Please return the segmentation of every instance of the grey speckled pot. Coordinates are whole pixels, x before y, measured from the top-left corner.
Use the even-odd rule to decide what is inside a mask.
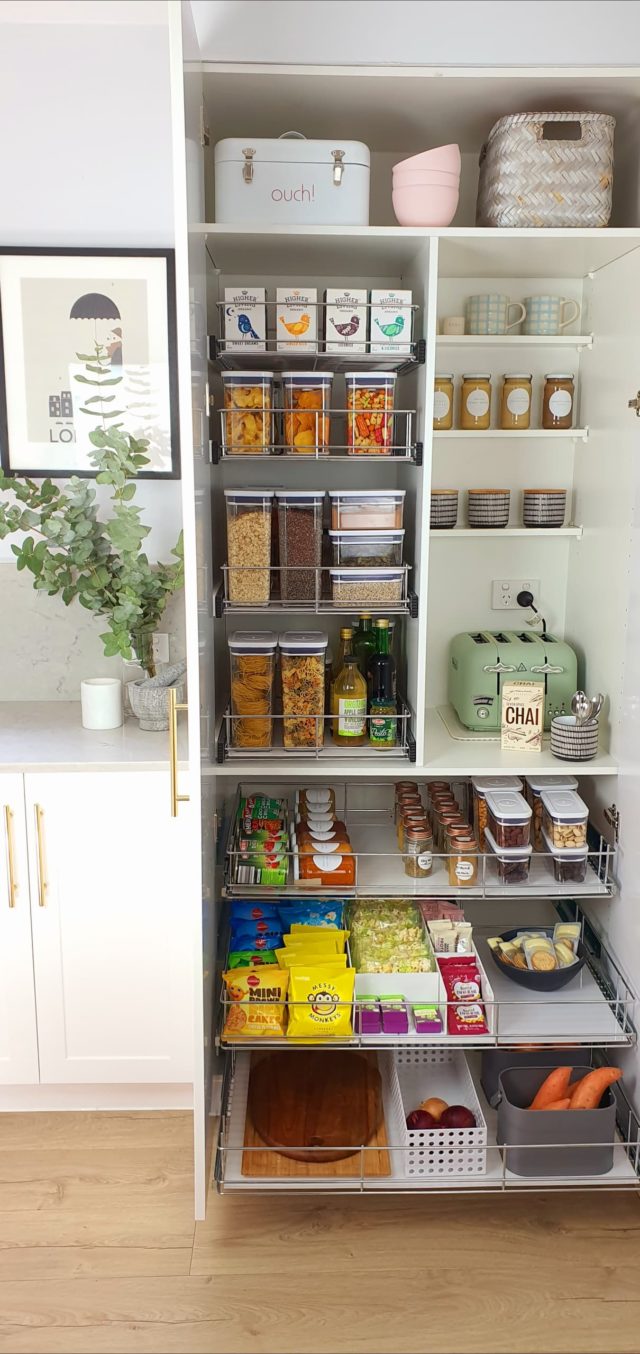
[[[139,726],[142,730],[160,732],[169,730],[169,688],[165,686],[149,686],[140,681],[132,681],[126,684],[132,711],[139,721]],[[175,689],[178,703],[183,703],[185,698],[185,686],[183,682],[176,682],[171,689]]]

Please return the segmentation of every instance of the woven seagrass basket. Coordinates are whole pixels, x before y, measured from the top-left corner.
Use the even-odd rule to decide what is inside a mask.
[[[562,112],[514,114],[501,118],[493,127],[480,153],[480,174],[475,224],[480,226],[554,228],[605,227],[609,221],[612,201],[614,117],[599,113]]]

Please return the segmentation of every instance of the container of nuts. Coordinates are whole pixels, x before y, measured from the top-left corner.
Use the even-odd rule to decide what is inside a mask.
[[[551,789],[541,791],[543,811],[543,830],[552,848],[578,848],[587,844],[588,807],[574,790]]]
[[[227,591],[228,599],[233,605],[267,605],[270,597],[271,533],[272,506],[274,497],[273,491],[228,489],[224,491],[226,504],[228,559]]]
[[[527,775],[525,783],[525,796],[533,811],[532,828],[533,846],[536,851],[544,850],[543,833],[543,810],[541,792],[547,789],[558,789],[577,790],[578,782],[576,778],[570,775],[557,777],[546,775]]]
[[[488,813],[488,823],[486,831],[490,831],[496,844],[500,848],[527,847],[529,843],[532,811],[522,794],[514,790],[495,790],[486,793],[486,802]]]
[[[390,607],[398,605],[402,602],[405,573],[404,567],[394,568],[350,568],[336,567],[330,569],[333,605],[337,607],[355,607],[359,609],[369,609],[373,607]]]
[[[222,375],[224,394],[223,444],[226,455],[269,455],[274,441],[273,416],[273,373],[264,371],[252,372],[224,371]]]
[[[521,779],[515,776],[495,776],[493,777],[472,777],[473,813],[473,823],[480,849],[484,852],[485,846],[484,834],[488,823],[488,811],[486,803],[486,792],[509,789],[519,791],[523,788]]]
[[[396,372],[357,372],[345,374],[347,421],[347,450],[350,455],[391,455],[393,444],[393,413]]]

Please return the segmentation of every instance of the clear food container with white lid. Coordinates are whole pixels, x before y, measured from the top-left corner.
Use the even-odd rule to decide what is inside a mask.
[[[266,605],[270,598],[271,548],[272,535],[271,528],[272,509],[274,496],[273,491],[256,489],[226,489],[224,493],[226,509],[228,560],[227,589],[228,600],[235,605]]]
[[[375,531],[402,528],[406,490],[377,490],[330,490],[329,495],[331,502],[331,527],[335,530]]]
[[[222,375],[224,395],[223,443],[226,455],[270,455],[274,441],[273,406],[274,373],[269,371],[224,371]]]
[[[490,791],[486,793],[486,802],[488,813],[488,826],[486,830],[490,832],[499,848],[525,847],[529,845],[530,829],[532,810],[521,793],[512,789]]]
[[[588,807],[574,790],[564,789],[546,789],[541,791],[543,811],[543,830],[553,848],[575,848],[584,846],[587,842]]]
[[[402,602],[405,573],[404,568],[375,568],[335,567],[330,569],[333,606],[368,609],[372,607],[381,608],[398,605]]]
[[[543,829],[542,836],[543,844],[553,861],[555,881],[559,883],[583,883],[586,878],[588,859],[588,846],[563,848],[555,847]]]
[[[387,371],[345,373],[347,420],[347,446],[349,455],[391,455],[393,443],[393,414],[396,373]]]
[[[481,851],[485,849],[484,835],[488,822],[488,812],[486,804],[486,794],[491,791],[511,789],[517,791],[522,791],[522,780],[516,776],[472,777],[473,817],[474,828]]]
[[[496,862],[497,873],[499,881],[504,884],[513,886],[527,883],[529,876],[533,846],[500,847],[495,840],[489,828],[485,830],[486,843]]]
[[[389,567],[402,564],[403,554],[404,528],[377,532],[365,532],[350,530],[330,530],[329,534],[332,550],[333,564],[360,567]]]
[[[281,633],[279,640],[283,718],[283,742],[286,749],[322,747],[324,739],[324,714],[325,692],[324,673],[328,636],[321,632],[292,632]]]
[[[231,676],[231,742],[234,747],[249,749],[269,749],[272,745],[274,680],[277,643],[277,635],[270,631],[236,631],[230,635],[228,643],[230,654]]]
[[[546,789],[562,789],[577,790],[578,782],[574,776],[568,775],[555,776],[534,774],[526,776],[525,783],[525,796],[533,811],[532,828],[534,849],[538,851],[544,849],[542,828],[543,820],[543,810],[541,792]]]

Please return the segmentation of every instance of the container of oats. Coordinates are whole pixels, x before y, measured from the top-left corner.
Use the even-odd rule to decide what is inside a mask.
[[[377,372],[345,373],[347,421],[347,449],[349,455],[391,455],[393,447],[393,415],[396,372]]]
[[[274,492],[269,490],[229,489],[224,491],[226,508],[227,527],[228,563],[226,582],[227,600],[233,604],[241,606],[266,605],[270,600],[271,529]]]
[[[222,375],[224,395],[223,443],[225,455],[267,455],[271,453],[274,441],[273,389],[274,377],[273,372],[263,371],[251,372],[224,371]]]
[[[403,599],[405,574],[405,567],[393,568],[351,568],[335,567],[330,569],[333,605],[340,608],[351,607],[369,609],[373,607],[386,608],[400,605]]]
[[[279,637],[283,718],[283,741],[285,749],[312,748],[322,747],[324,740],[324,673],[328,636],[320,632],[286,632]]]

